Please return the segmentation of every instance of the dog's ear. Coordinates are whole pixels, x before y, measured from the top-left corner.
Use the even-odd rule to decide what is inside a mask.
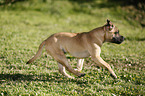
[[[107,19],[107,25],[110,25],[110,21],[111,20]]]
[[[108,18],[107,20],[106,29],[109,31],[111,31],[113,28],[114,27],[112,23]]]
[[[107,20],[107,24],[105,25],[109,26],[113,25],[111,21],[108,19]]]

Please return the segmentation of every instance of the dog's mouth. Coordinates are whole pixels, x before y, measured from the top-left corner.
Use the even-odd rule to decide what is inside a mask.
[[[122,36],[118,36],[120,37],[113,37],[112,42],[112,43],[121,44],[124,40],[125,38]]]

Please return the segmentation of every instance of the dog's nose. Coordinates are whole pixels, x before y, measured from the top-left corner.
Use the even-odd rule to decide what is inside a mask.
[[[121,36],[121,40],[124,41],[125,39],[125,37]]]

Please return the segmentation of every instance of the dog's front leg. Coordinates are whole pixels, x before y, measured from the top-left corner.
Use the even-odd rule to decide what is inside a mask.
[[[93,60],[98,66],[103,67],[107,69],[108,69],[108,70],[114,78],[117,78],[116,74],[114,72],[111,68],[111,66],[107,63],[100,57],[101,49],[97,44],[93,44],[92,48],[89,48],[92,50],[89,50],[92,58]]]
[[[107,63],[99,56],[92,56],[93,61],[96,63],[97,63],[98,66],[101,66],[107,69],[108,69],[108,70],[114,78],[117,78],[116,74],[114,72],[111,68],[111,66]]]

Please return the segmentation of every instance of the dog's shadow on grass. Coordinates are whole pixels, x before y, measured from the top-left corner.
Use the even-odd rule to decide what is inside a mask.
[[[69,82],[73,82],[79,84],[86,84],[88,83],[84,80],[80,79],[75,78],[77,79],[72,79],[66,78],[62,76],[59,76],[58,73],[57,73],[50,75],[51,74],[47,74],[35,75],[31,75],[17,74],[0,74],[0,83],[10,81],[36,81],[51,82],[55,82],[59,83],[66,82],[64,83]]]

